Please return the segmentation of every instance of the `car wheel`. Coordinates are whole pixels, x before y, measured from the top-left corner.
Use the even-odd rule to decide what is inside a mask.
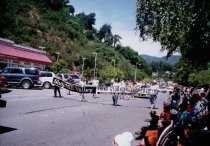
[[[43,86],[45,89],[49,89],[51,87],[51,83],[49,82],[45,82],[43,85]]]
[[[23,89],[27,89],[31,88],[32,84],[29,80],[23,80],[21,83],[21,85]]]

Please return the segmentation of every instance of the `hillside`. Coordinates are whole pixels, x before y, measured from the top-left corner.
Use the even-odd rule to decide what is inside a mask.
[[[168,58],[164,57],[158,57],[146,55],[141,55],[141,56],[147,63],[158,62],[159,61],[173,65],[177,64],[179,62],[180,56],[179,55],[175,55]]]
[[[136,70],[136,64],[142,64],[142,68],[137,70],[137,79],[142,79],[151,75],[152,71],[150,66],[145,61],[136,51],[129,47],[124,47],[120,45],[120,36],[116,34],[112,34],[111,26],[107,24],[104,24],[99,31],[94,27],[96,20],[94,12],[89,14],[81,13],[74,15],[74,7],[65,0],[23,0],[19,1],[11,0],[0,0],[0,37],[12,40],[16,43],[26,46],[36,48],[44,47],[44,49],[55,63],[48,69],[57,72],[67,72],[71,70],[75,70],[81,72],[83,63],[83,58],[87,58],[84,64],[84,74],[87,79],[92,78],[94,73],[95,60],[97,55],[96,75],[101,80],[109,80],[112,78],[117,78],[134,79],[134,73]],[[57,54],[59,51],[59,60]]]

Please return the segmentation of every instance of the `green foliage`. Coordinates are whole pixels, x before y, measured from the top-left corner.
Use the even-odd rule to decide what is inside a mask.
[[[111,31],[112,27],[108,24],[104,24],[99,31],[94,28],[96,17],[96,13],[84,14],[86,13],[81,13],[74,16],[74,6],[67,4],[67,0],[23,0],[19,1],[11,0],[0,0],[0,36],[14,41],[19,44],[23,44],[30,47],[39,48],[39,46],[45,46],[44,52],[45,50],[54,62],[50,69],[55,72],[68,72],[69,69],[81,72],[82,70],[82,57],[88,58],[85,61],[84,74],[87,79],[91,79],[94,73],[95,57],[92,53],[95,52],[98,54],[97,59],[97,66],[96,71],[97,77],[101,80],[109,80],[117,77],[134,80],[134,74],[136,67],[136,63],[140,64],[142,65],[137,67],[137,79],[142,79],[151,75],[151,68],[138,54],[138,53],[129,47],[120,47],[120,41],[121,37],[118,35],[112,35]],[[57,56],[55,52],[60,52],[59,60],[57,61]],[[112,60],[115,59],[115,67]]]
[[[82,25],[85,30],[88,29],[88,30],[92,30],[93,29],[93,25],[95,25],[95,20],[96,22],[95,15],[96,17],[95,13],[91,13],[88,15],[87,15],[83,12],[84,13],[80,13],[75,16],[78,20],[80,24],[81,25]]]
[[[71,5],[67,6],[69,7],[69,13],[73,15],[74,15],[75,10],[73,6]]]
[[[205,70],[206,68],[205,64],[201,65],[203,64],[194,64],[188,60],[182,57],[177,65],[176,70],[174,77],[173,77],[175,81],[183,85],[187,85],[189,84],[188,79],[190,74],[192,73],[196,73],[202,70]]]
[[[144,83],[151,83],[153,80],[150,78],[145,78],[141,81]]]
[[[189,75],[189,83],[191,86],[198,87],[204,87],[210,85],[210,71],[204,70],[201,71],[197,73],[193,73]]]
[[[47,0],[47,1],[49,4],[51,8],[51,9],[55,10],[59,10],[65,6],[66,6],[66,5],[68,2],[68,0]]]
[[[115,68],[114,70],[113,66],[108,65],[104,67],[100,70],[100,75],[99,80],[107,81],[111,81],[109,80],[119,78],[124,78],[124,75],[123,70],[122,72],[119,68]]]
[[[122,40],[122,37],[118,35],[113,35],[113,46],[116,47],[116,46],[121,44],[120,41],[121,38]]]
[[[69,66],[67,64],[64,60],[60,59],[58,61],[54,62],[51,68],[51,70],[55,72],[56,73],[66,73],[70,70],[67,68]]]
[[[111,29],[112,29],[111,25],[108,24],[104,24],[100,29],[98,35],[99,40],[103,40],[103,38],[105,42],[105,38],[107,42],[108,41],[108,37],[111,35],[112,35]]]
[[[172,70],[176,67],[175,66],[168,64],[170,63],[165,63],[161,61],[158,61],[154,62],[154,61],[151,63],[150,64],[152,68],[153,73],[154,72],[163,71],[163,72],[168,71],[174,71]]]
[[[210,24],[209,20],[210,12],[210,0],[197,1],[199,0],[190,0],[180,1],[174,0],[170,1],[166,0],[150,0],[152,1],[144,0],[137,0],[137,12],[136,14],[137,28],[140,32],[140,36],[144,41],[148,38],[153,38],[154,41],[159,41],[162,46],[162,50],[166,50],[168,52],[168,56],[172,55],[175,52],[180,52],[183,58],[186,60],[184,64],[180,63],[179,68],[176,74],[176,80],[180,83],[188,84],[188,76],[190,72],[196,71],[203,68],[207,69],[207,64],[210,58],[208,51],[210,47],[210,34],[209,36],[210,28]],[[193,66],[190,65],[193,64]]]

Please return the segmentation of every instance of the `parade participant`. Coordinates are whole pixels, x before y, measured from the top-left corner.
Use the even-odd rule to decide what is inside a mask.
[[[92,81],[92,85],[96,87],[97,89],[99,85],[99,80],[95,79],[97,78],[95,76]],[[95,94],[93,94],[93,98],[95,99]]]
[[[79,85],[83,87],[85,84],[86,86],[86,82],[84,78],[82,78],[79,83]],[[81,93],[81,102],[85,102],[86,100],[84,94],[85,93]]]
[[[151,109],[154,109],[155,107],[155,103],[157,98],[158,90],[158,85],[153,85],[149,88],[153,90],[154,90],[154,94],[151,94],[149,98],[151,106]]]
[[[55,84],[54,87],[54,97],[57,97],[57,91],[59,95],[59,97],[63,97],[61,96],[60,87],[59,86]],[[61,77],[59,73],[57,75],[56,73],[56,78],[61,79]]]
[[[118,96],[115,92],[113,96],[112,97],[114,107],[115,106],[117,106]]]

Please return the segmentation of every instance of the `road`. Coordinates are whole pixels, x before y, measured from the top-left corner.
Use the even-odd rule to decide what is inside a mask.
[[[0,108],[0,120],[1,130],[7,128],[7,132],[0,134],[0,145],[3,146],[111,146],[112,140],[116,135],[126,131],[133,133],[138,130],[143,126],[149,123],[144,120],[149,119],[150,105],[149,100],[144,98],[138,98],[135,100],[124,100],[120,99],[116,107],[112,105],[111,95],[97,95],[97,99],[93,99],[91,95],[86,95],[87,102],[80,102],[80,95],[74,92],[70,95],[67,95],[68,91],[62,88],[61,92],[64,98],[57,98],[53,97],[53,89],[36,89],[32,90],[12,89],[12,92],[8,93],[2,95],[2,99],[7,100],[7,108]],[[162,109],[163,100],[167,98],[168,94],[159,93],[156,105],[158,115]],[[140,141],[133,140],[132,146],[136,146]]]

